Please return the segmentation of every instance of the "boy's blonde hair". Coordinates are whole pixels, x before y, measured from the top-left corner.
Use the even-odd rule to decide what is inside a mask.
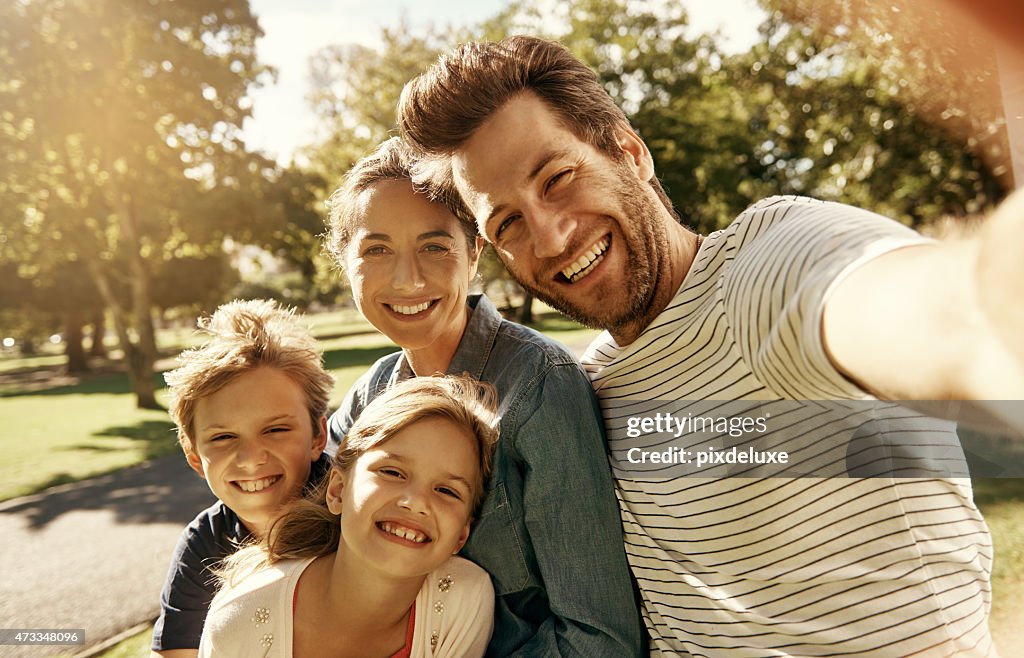
[[[344,438],[332,462],[332,468],[346,474],[361,455],[386,441],[411,424],[426,418],[445,418],[469,430],[475,439],[479,468],[470,503],[472,517],[476,516],[483,498],[485,481],[490,472],[493,451],[498,439],[497,395],[493,386],[460,376],[416,377],[398,384],[375,399],[363,410]],[[329,480],[326,476],[315,489],[290,504],[271,526],[259,545],[247,548],[230,557],[218,574],[223,582],[235,583],[256,569],[283,559],[321,556],[337,551],[341,537],[340,517],[327,509],[326,494]]]
[[[309,330],[296,317],[294,309],[279,307],[274,300],[237,300],[221,305],[211,317],[199,319],[198,328],[210,338],[200,347],[183,351],[179,358],[181,366],[164,374],[171,396],[170,413],[177,425],[179,440],[185,453],[195,453],[194,421],[198,400],[215,393],[243,373],[261,367],[271,368],[282,371],[303,390],[315,436],[319,435],[320,419],[325,415],[335,380],[324,371],[322,354]]]

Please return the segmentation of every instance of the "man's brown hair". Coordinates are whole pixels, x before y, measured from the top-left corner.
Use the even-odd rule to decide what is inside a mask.
[[[535,93],[575,136],[617,161],[623,158],[615,130],[630,127],[628,119],[600,83],[595,72],[559,43],[528,36],[514,36],[499,42],[474,42],[465,44],[443,56],[428,70],[408,83],[403,90],[398,107],[398,124],[403,138],[420,159],[413,171],[418,182],[428,182],[436,197],[448,204],[459,218],[467,214],[454,190],[449,159],[453,152],[462,146],[489,117],[515,96],[527,92]],[[657,177],[652,177],[650,184],[671,215],[678,218]]]

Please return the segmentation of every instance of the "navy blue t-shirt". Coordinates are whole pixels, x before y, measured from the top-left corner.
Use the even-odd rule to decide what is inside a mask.
[[[250,534],[235,513],[221,502],[217,501],[197,516],[183,531],[175,548],[168,574],[161,595],[161,613],[155,624],[151,645],[152,651],[163,651],[198,648],[207,612],[217,589],[216,578],[211,571],[219,562],[236,551],[239,546],[250,538]],[[325,452],[312,466],[306,489],[316,485],[330,469],[330,459]]]

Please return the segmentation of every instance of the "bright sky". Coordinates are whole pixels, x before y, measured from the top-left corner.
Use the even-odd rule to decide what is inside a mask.
[[[357,43],[375,46],[382,26],[397,24],[403,16],[413,29],[432,24],[461,26],[475,24],[497,13],[506,3],[502,0],[444,0],[440,3],[405,0],[251,0],[251,5],[266,35],[257,43],[260,61],[278,68],[278,82],[252,92],[253,116],[244,123],[245,140],[250,147],[262,150],[282,163],[288,162],[296,149],[312,141],[316,121],[305,98],[309,91],[308,58],[319,49],[330,44]],[[753,0],[679,0],[686,6],[693,30],[706,32],[720,30],[723,37],[722,48],[739,50],[755,43],[757,26],[763,16]]]

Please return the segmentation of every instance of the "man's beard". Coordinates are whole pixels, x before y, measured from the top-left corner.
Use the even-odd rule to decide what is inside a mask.
[[[626,172],[617,172],[615,193],[622,213],[622,222],[630,222],[630,227],[620,225],[621,244],[613,244],[614,249],[625,249],[626,257],[625,281],[605,283],[627,291],[625,303],[617,306],[600,302],[588,305],[592,308],[578,307],[558,290],[544,291],[520,282],[536,298],[586,327],[608,330],[615,335],[621,329],[641,323],[645,326],[649,324],[652,301],[657,288],[659,253],[664,256],[668,247],[665,229],[657,218],[662,205],[648,195],[647,184],[626,176],[633,174],[623,166]],[[594,290],[589,301],[613,299],[608,290]],[[631,238],[626,238],[626,228],[632,228]]]

